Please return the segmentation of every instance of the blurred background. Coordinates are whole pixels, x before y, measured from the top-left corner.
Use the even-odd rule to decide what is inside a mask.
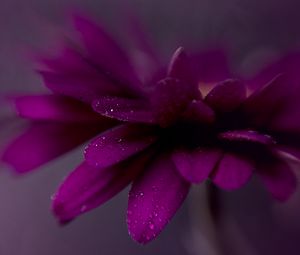
[[[81,217],[68,226],[62,228],[57,225],[50,211],[50,197],[64,176],[81,161],[82,155],[80,149],[26,176],[14,177],[5,166],[1,166],[0,181],[0,255],[79,255],[83,254],[94,255],[137,254],[142,255],[213,254],[283,254],[296,255],[300,254],[300,220],[300,194],[295,194],[289,202],[283,205],[272,202],[256,180],[243,189],[236,192],[218,194],[218,204],[222,213],[216,222],[210,214],[207,202],[207,192],[204,185],[194,190],[186,203],[163,233],[152,243],[144,247],[133,242],[128,235],[125,219],[127,200],[127,189],[108,203],[88,214]],[[291,49],[300,48],[300,18],[299,14],[300,4],[298,0],[277,1],[273,0],[163,0],[140,1],[134,0],[0,0],[0,93],[12,93],[37,92],[43,89],[40,79],[35,73],[28,53],[41,50],[55,51],[57,45],[68,33],[72,34],[68,13],[76,9],[91,15],[96,20],[103,21],[112,32],[118,36],[118,31],[123,31],[124,8],[133,8],[141,18],[149,32],[164,56],[168,56],[180,45],[190,48],[206,48],[225,44],[229,50],[231,66],[240,72],[250,75],[261,67],[264,62],[278,57]],[[7,132],[0,135],[1,148],[7,140],[10,134],[19,128],[8,115],[0,124],[5,127],[8,123],[12,127]],[[1,112],[5,110],[3,105],[0,101]]]

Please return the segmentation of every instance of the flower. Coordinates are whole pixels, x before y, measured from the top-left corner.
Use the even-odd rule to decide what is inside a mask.
[[[129,233],[133,239],[140,243],[145,244],[157,237],[178,210],[188,194],[191,184],[198,184],[208,179],[223,190],[235,190],[245,185],[254,173],[258,175],[267,189],[277,200],[286,201],[296,189],[296,178],[287,162],[287,157],[282,151],[299,156],[299,146],[298,99],[299,85],[287,69],[286,75],[274,75],[269,83],[258,85],[251,92],[244,82],[236,79],[226,79],[232,76],[223,62],[224,58],[218,54],[187,55],[183,48],[179,48],[173,55],[167,69],[158,65],[155,72],[150,73],[140,65],[131,64],[130,58],[104,30],[84,18],[76,17],[76,26],[81,35],[87,52],[83,53],[68,49],[63,56],[53,61],[44,61],[51,71],[41,73],[48,88],[54,92],[54,96],[76,103],[76,111],[67,104],[49,104],[47,99],[38,97],[40,104],[26,96],[17,106],[23,116],[34,120],[43,121],[48,120],[63,121],[64,128],[68,119],[79,121],[87,127],[106,129],[94,138],[85,149],[85,159],[63,182],[53,197],[53,212],[61,223],[67,223],[79,215],[95,208],[107,201],[131,183],[127,214],[127,221]],[[20,156],[24,149],[31,153],[32,148],[12,145],[4,158],[14,165],[21,160],[23,166],[24,158]],[[50,132],[42,130],[42,134],[46,134],[48,140],[34,138],[37,132],[31,132],[21,144],[30,144],[48,147],[47,141],[57,143]],[[157,63],[151,50],[147,50],[148,62]],[[146,41],[139,38],[141,49],[149,49]],[[71,122],[75,134],[80,135],[81,131]],[[88,122],[85,118],[91,115],[96,122]],[[83,105],[89,110],[80,115]]]

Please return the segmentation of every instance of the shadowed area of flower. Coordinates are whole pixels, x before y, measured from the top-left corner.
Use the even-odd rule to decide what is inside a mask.
[[[17,110],[23,118],[30,119],[32,127],[9,146],[3,157],[4,161],[12,165],[19,172],[26,172],[43,164],[80,144],[92,138],[85,150],[85,161],[66,178],[53,197],[53,212],[61,223],[67,223],[80,215],[101,205],[132,182],[128,200],[127,221],[129,233],[135,241],[144,244],[154,239],[168,223],[180,207],[188,194],[191,184],[198,184],[208,179],[222,189],[229,191],[240,188],[248,182],[254,173],[261,177],[262,183],[276,200],[285,201],[293,194],[297,185],[296,178],[281,151],[300,157],[300,146],[299,103],[297,98],[300,88],[296,78],[287,70],[276,67],[267,84],[259,84],[266,76],[266,70],[249,82],[254,89],[250,90],[244,81],[235,79],[230,72],[223,54],[217,51],[187,55],[182,47],[178,48],[167,65],[161,64],[154,55],[155,51],[148,45],[141,45],[140,49],[152,64],[144,78],[140,80],[143,63],[133,63],[132,55],[121,48],[103,29],[87,19],[76,16],[74,25],[82,37],[83,51],[67,47],[57,59],[41,59],[46,68],[40,72],[47,87],[53,92],[49,95],[20,97],[15,100]],[[139,42],[145,42],[142,35],[139,30]],[[287,71],[282,75],[278,75],[280,70]]]

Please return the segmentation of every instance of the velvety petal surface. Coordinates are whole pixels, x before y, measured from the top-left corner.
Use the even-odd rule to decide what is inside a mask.
[[[103,133],[92,141],[87,147],[85,151],[85,157],[87,162],[92,166],[105,168],[124,160],[142,151],[148,147],[155,142],[157,138],[155,134],[152,127],[144,126],[142,125],[124,124]]]
[[[238,155],[230,153],[225,153],[211,177],[214,184],[221,188],[225,190],[234,190],[242,187],[248,182],[251,177],[254,170],[254,167],[250,161]]]
[[[217,164],[222,157],[222,152],[215,149],[200,148],[192,151],[182,150],[178,150],[173,153],[172,158],[175,165],[177,169],[182,176],[184,178],[188,181],[192,183],[199,183],[207,179],[210,174],[214,169]]]
[[[129,194],[129,198],[127,214],[127,222],[129,233],[133,239],[142,244],[146,244],[157,236],[169,222],[179,208],[185,199],[188,193],[190,185],[178,174],[174,165],[171,159],[161,157],[161,158],[152,163],[144,173],[144,174],[134,181]]]
[[[2,160],[13,167],[18,173],[24,173],[34,169],[48,162],[69,151],[92,137],[102,130],[104,127],[93,127],[82,125],[77,125],[69,124],[71,125],[52,123],[35,123],[26,131],[20,136],[15,139],[6,149],[2,157]]]
[[[243,102],[246,97],[246,88],[244,84],[240,81],[238,80],[227,80],[217,85],[209,92],[205,98],[205,102],[215,110],[219,112],[229,112],[235,109],[236,108]]]
[[[278,160],[268,163],[270,164],[264,164],[259,166],[259,171],[258,173],[267,190],[269,191],[274,198],[278,200],[283,202],[287,200],[295,191],[297,186],[297,180],[295,175],[290,168],[288,164],[282,161]]]
[[[132,99],[113,97],[102,97],[93,102],[93,106],[94,110],[104,116],[116,119],[121,121],[141,123],[155,123],[155,118],[150,108],[149,110],[149,103],[144,99]]]
[[[26,96],[18,97],[14,100],[15,102],[16,110],[21,117],[33,120],[40,121],[46,121],[69,122],[94,122],[101,121],[103,118],[93,111],[90,106],[80,102],[67,97],[56,95],[39,95],[37,96]]]
[[[54,196],[52,197],[53,201],[52,208],[55,215],[61,223],[66,223],[80,215],[89,211],[99,206],[109,200],[127,186],[137,175],[141,170],[142,172],[145,162],[145,157],[141,158],[138,158],[130,162],[122,162],[121,164],[115,165],[109,168],[96,168],[91,166],[84,162],[73,171],[63,182]]]

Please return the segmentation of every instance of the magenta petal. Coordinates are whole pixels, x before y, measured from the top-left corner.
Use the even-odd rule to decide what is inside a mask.
[[[247,142],[258,143],[266,145],[271,145],[275,144],[275,141],[270,136],[259,133],[255,131],[249,130],[235,130],[233,131],[229,131],[221,133],[218,136],[218,138],[222,140],[233,141]]]
[[[133,68],[127,55],[109,34],[105,32],[105,30],[98,25],[83,17],[75,16],[74,19],[75,26],[81,34],[82,38],[90,57],[94,63],[107,72],[111,73],[111,76],[116,77],[121,84],[133,89],[134,90],[138,90],[139,82]]]
[[[220,162],[213,174],[211,178],[214,184],[221,188],[225,190],[234,190],[240,188],[246,184],[250,179],[254,170],[253,164],[247,160],[243,158],[238,155],[235,155],[230,153],[226,153],[220,161]]]
[[[149,107],[145,101],[145,100],[132,99],[113,97],[102,97],[94,101],[93,106],[94,110],[104,116],[116,119],[122,121],[126,121],[140,123],[153,123],[155,122],[153,113],[146,107]]]
[[[297,185],[297,180],[295,175],[292,171],[287,163],[281,161],[279,162],[274,162],[273,164],[265,165],[261,165],[258,173],[260,176],[262,181],[267,189],[272,195],[276,199],[280,201],[285,201],[295,192]]]
[[[151,98],[151,102],[156,119],[162,127],[167,127],[179,118],[185,110],[188,105],[193,97],[190,92],[188,86],[180,80],[172,78],[167,78],[162,80],[156,85],[155,90]]]
[[[52,207],[54,213],[61,223],[66,223],[80,215],[89,211],[99,206],[109,200],[127,186],[136,176],[143,169],[145,162],[144,158],[141,159],[135,159],[133,164],[128,162],[113,166],[109,168],[95,168],[85,163],[83,163],[77,168],[65,179],[55,195],[53,197],[53,203]]]
[[[193,121],[201,123],[210,124],[214,122],[215,120],[215,114],[213,110],[201,100],[195,101],[197,100],[193,100],[187,107],[187,108],[183,114],[182,117],[184,120]]]
[[[85,151],[85,158],[89,164],[95,167],[108,167],[119,162],[124,160],[140,152],[148,147],[156,141],[157,137],[153,133],[153,129],[154,128],[140,125],[124,124],[103,133],[92,141],[87,147]]]
[[[190,90],[190,93],[192,93],[194,97],[194,99],[200,99],[201,97],[201,93],[198,87],[198,81],[193,72],[192,73],[191,65],[190,61],[183,48],[181,47],[176,50],[176,51],[173,55],[169,65],[168,76],[183,81]]]
[[[127,214],[127,222],[129,233],[133,239],[140,243],[145,244],[158,236],[158,235],[168,223],[177,211],[185,199],[188,193],[190,185],[177,173],[175,166],[171,160],[166,158],[161,158],[152,163],[145,173],[132,183],[133,184],[129,194],[129,198]]]
[[[15,100],[16,109],[21,117],[33,120],[46,121],[73,122],[93,122],[100,121],[102,118],[97,114],[93,111],[91,107],[85,104],[67,97],[55,95],[40,95],[36,96],[27,96],[17,97]]]
[[[3,161],[10,165],[19,173],[24,173],[34,169],[46,163],[67,152],[94,136],[97,132],[97,129],[86,126],[70,124],[70,125],[51,123],[34,123],[27,131],[12,142],[5,151],[2,157]],[[100,131],[99,127],[98,131]]]
[[[246,97],[246,88],[243,83],[237,80],[227,80],[215,86],[208,94],[205,98],[205,102],[215,110],[221,112],[229,112],[233,110],[239,106],[244,100]]]
[[[122,94],[120,88],[114,83],[100,74],[96,73],[80,73],[80,72],[73,74],[63,73],[59,73],[47,71],[41,71],[39,72],[42,77],[45,84],[49,89],[55,93],[66,96],[71,97],[84,102],[89,103],[96,99],[100,96],[104,95],[115,95]]]
[[[199,183],[207,179],[210,174],[213,170],[222,156],[221,152],[217,150],[202,148],[204,149],[199,148],[199,149],[192,151],[179,150],[174,152],[172,158],[175,164],[177,169],[182,176],[188,181],[192,183]]]

